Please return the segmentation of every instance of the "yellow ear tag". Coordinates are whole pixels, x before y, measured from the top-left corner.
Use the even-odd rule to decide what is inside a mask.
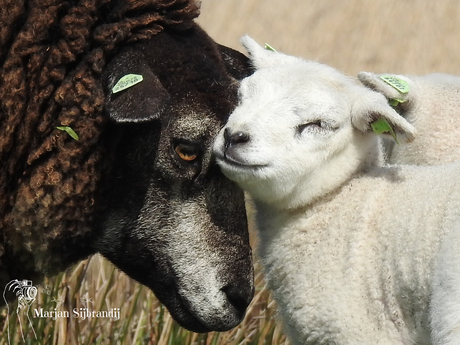
[[[381,75],[380,78],[398,91],[404,94],[408,93],[410,89],[409,85],[406,81],[396,77],[388,75]]]
[[[376,134],[380,134],[388,132],[391,134],[397,144],[399,145],[396,135],[393,128],[392,127],[385,118],[382,117],[377,120],[371,124],[372,129]]]
[[[143,76],[138,74],[128,74],[120,78],[120,79],[115,85],[112,90],[113,94],[117,93],[131,87],[143,81]]]
[[[266,42],[264,48],[267,50],[274,51],[272,52],[277,52],[272,46],[267,43]]]

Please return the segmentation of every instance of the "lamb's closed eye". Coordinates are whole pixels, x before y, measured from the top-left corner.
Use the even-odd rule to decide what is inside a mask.
[[[298,134],[301,134],[304,130],[308,129],[309,130],[318,130],[322,128],[323,123],[319,120],[311,122],[310,122],[297,126],[297,130]]]
[[[316,133],[325,132],[333,129],[332,126],[328,123],[324,121],[320,120],[315,120],[297,126],[296,129],[296,135],[300,135],[306,131],[313,133]]]

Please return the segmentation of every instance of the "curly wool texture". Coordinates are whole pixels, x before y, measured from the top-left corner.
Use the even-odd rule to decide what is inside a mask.
[[[105,94],[99,79],[108,61],[122,45],[150,38],[165,28],[186,29],[199,12],[199,3],[195,1],[173,0],[0,0],[0,62],[1,66],[0,81],[0,267],[8,271],[0,271],[0,282],[15,274],[13,265],[8,265],[8,258],[14,255],[16,267],[20,267],[21,272],[33,272],[37,269],[50,273],[63,269],[75,260],[75,252],[79,255],[90,250],[86,240],[91,238],[91,222],[94,210],[94,201],[104,166],[104,148],[101,142],[106,120],[103,111]],[[70,126],[79,136],[79,141],[75,141],[65,132],[58,130],[56,126]]]

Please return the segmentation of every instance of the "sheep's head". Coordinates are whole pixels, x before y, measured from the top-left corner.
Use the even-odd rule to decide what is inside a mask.
[[[248,235],[243,192],[222,174],[212,155],[212,142],[236,103],[237,82],[229,72],[245,57],[241,55],[232,57],[230,51],[218,46],[197,27],[185,33],[163,32],[148,42],[136,44],[121,51],[109,65],[105,80],[108,97],[106,108],[113,122],[108,140],[115,149],[114,168],[110,173],[107,184],[110,188],[102,197],[107,206],[100,216],[101,235],[96,249],[135,279],[150,287],[179,323],[192,331],[228,330],[240,323],[253,294],[253,273]],[[142,75],[127,88],[118,92],[121,79],[127,74]]]
[[[411,140],[414,134],[414,128],[387,104],[387,100],[380,94],[355,83],[350,79],[328,66],[263,49],[248,37],[244,37],[243,42],[257,71],[242,81],[239,92],[240,102],[219,134],[214,145],[216,156],[223,172],[259,201],[283,208],[293,208],[304,205],[336,188],[359,170],[378,161],[379,145],[370,125],[382,117],[390,124],[401,142]]]

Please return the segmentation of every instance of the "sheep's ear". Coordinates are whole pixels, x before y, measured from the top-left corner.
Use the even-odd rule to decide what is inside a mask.
[[[168,93],[146,63],[142,54],[131,50],[127,50],[117,55],[108,66],[106,72],[104,80],[106,92],[106,102],[105,106],[109,116],[114,122],[144,122],[154,120],[159,118],[165,103],[169,97]]]
[[[217,46],[227,71],[232,77],[238,80],[241,80],[255,72],[249,60],[246,56],[239,52],[228,47],[218,44]]]
[[[363,72],[358,72],[358,78],[363,85],[384,95],[388,99],[389,103],[395,106],[406,102],[411,99],[412,94],[413,82],[405,76],[393,74],[377,74],[370,72]]]
[[[355,100],[352,109],[352,123],[357,129],[363,132],[373,132],[391,137],[397,142],[411,142],[415,137],[416,129],[390,106],[383,95],[366,88],[360,87],[354,98]],[[382,123],[385,126],[382,128]]]

